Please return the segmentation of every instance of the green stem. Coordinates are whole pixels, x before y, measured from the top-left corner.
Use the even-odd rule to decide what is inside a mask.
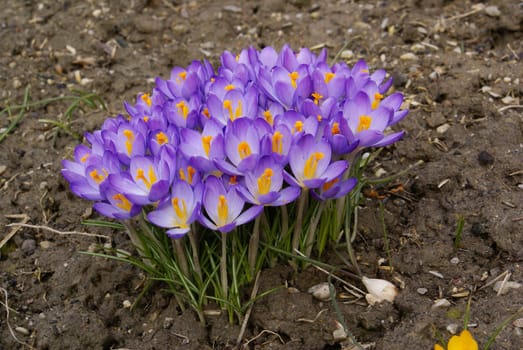
[[[222,289],[223,294],[222,299],[227,301],[228,287],[227,264],[227,234],[225,233],[221,233],[221,254],[220,269]]]
[[[355,238],[357,231],[357,214],[358,208],[356,205],[354,208],[354,227],[351,233],[350,222],[351,212],[349,211],[346,212],[345,221],[345,230],[344,230],[346,238],[347,244],[347,250],[349,257],[351,263],[359,276],[363,276],[362,275],[361,271],[357,262],[356,256],[355,256],[352,244]]]
[[[308,197],[308,189],[303,189],[298,202],[297,213],[292,241],[292,253],[295,254],[299,247],[300,240],[302,233],[303,216],[306,202]]]
[[[10,106],[3,109],[0,113],[1,114],[5,112],[6,111],[8,111],[10,115],[12,109],[21,109],[17,116],[15,120],[12,121],[6,129],[6,130],[1,133],[0,136],[0,142],[15,128],[24,116],[25,112],[25,109],[30,107],[31,106],[27,102],[29,98],[29,86],[25,88],[23,104],[19,107],[21,108],[14,108],[20,106]]]
[[[203,282],[203,278],[199,259],[199,250],[198,245],[199,239],[198,234],[194,229],[187,233],[187,235],[188,235],[191,247],[194,267],[196,273],[199,278],[199,283]]]
[[[183,245],[183,238],[179,238],[181,239],[173,239],[173,244],[175,256],[178,263],[182,272],[186,278],[190,279],[189,270],[188,266],[187,259]]]
[[[248,259],[251,275],[254,276],[256,271],[256,262],[258,254],[260,235],[259,229],[260,227],[261,215],[258,215],[255,220],[252,234],[249,241],[248,254]]]
[[[281,221],[280,219],[281,227],[281,236],[284,242],[288,236],[289,232],[289,218],[287,205],[280,206],[281,210]]]
[[[316,209],[315,215],[314,216],[309,226],[307,234],[306,246],[305,255],[308,257],[310,257],[313,248],[317,230],[317,226],[321,217],[325,205],[325,201],[321,201],[319,205]]]

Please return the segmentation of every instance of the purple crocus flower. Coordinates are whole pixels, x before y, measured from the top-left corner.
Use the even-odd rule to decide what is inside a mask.
[[[261,149],[260,145],[262,136],[270,132],[270,127],[265,121],[258,119],[253,121],[246,118],[242,118],[228,123],[224,136],[225,140],[225,152],[229,162],[225,160],[215,160],[216,167],[225,173],[232,175],[241,175],[245,172],[254,168],[259,158]]]
[[[373,103],[369,97],[365,92],[359,92],[354,99],[347,102],[343,109],[343,115],[347,122],[347,129],[343,131],[345,135],[353,135],[352,139],[359,141],[359,147],[379,147],[388,145],[396,141],[402,137],[404,132],[402,131],[385,136],[384,131],[390,124],[390,122],[394,116],[394,112],[385,105],[380,105],[373,109]]]
[[[212,230],[217,230],[223,233],[229,232],[236,227],[252,220],[262,212],[263,206],[257,205],[243,211],[245,202],[238,193],[236,188],[232,186],[227,190],[224,185],[222,180],[214,176],[210,176],[206,179],[205,188],[203,195],[203,205],[208,216],[203,215],[203,212],[199,217],[199,222],[203,225]]]
[[[113,174],[109,176],[109,182],[112,188],[121,193],[132,202],[139,205],[145,205],[153,203],[163,198],[168,193],[174,167],[170,168],[173,164],[166,162],[165,158],[159,157],[155,159],[145,156],[137,156],[132,158],[131,157],[129,171],[118,174]]]
[[[293,136],[289,128],[284,123],[280,123],[269,133],[264,135],[261,142],[262,146],[262,154],[271,155],[274,161],[283,165],[285,165],[288,161],[288,154],[292,144]]]
[[[163,107],[163,113],[168,121],[173,125],[180,127],[194,128],[197,124],[199,120],[199,116],[200,104],[199,97],[194,95],[189,98],[190,99],[177,98],[171,101],[166,102]]]
[[[316,188],[337,177],[347,169],[348,165],[346,161],[342,160],[331,163],[331,148],[328,142],[324,139],[316,141],[314,135],[305,135],[293,145],[289,153],[289,164],[294,176],[290,175],[288,172],[284,171],[284,177],[287,182],[292,185],[299,186],[303,188]]]
[[[158,208],[148,214],[147,217],[150,222],[160,227],[169,228],[166,232],[171,238],[175,239],[182,238],[186,233],[190,231],[190,226],[198,217],[201,203],[202,193],[202,187],[201,183],[193,188],[186,181],[176,180],[172,187],[171,195],[157,207]]]
[[[100,214],[110,218],[121,219],[128,219],[133,217],[139,214],[141,210],[141,207],[131,202],[124,194],[114,190],[114,189],[109,186],[105,186],[103,193],[104,192],[106,199],[105,201],[97,202],[93,205],[93,208],[100,213]]]
[[[232,88],[225,93],[222,99],[217,94],[209,94],[207,104],[210,116],[223,126],[227,125],[228,121],[233,121],[237,119],[245,117],[253,119],[258,115],[258,90],[253,86],[246,89],[244,93],[230,85]]]
[[[159,91],[169,99],[172,100],[181,98],[186,99],[190,98],[192,95],[199,91],[201,83],[197,72],[194,70],[196,67],[185,69],[178,67],[172,68],[170,79],[166,80],[159,78],[156,79],[156,85]]]
[[[225,159],[223,129],[221,125],[213,119],[212,120],[207,121],[202,131],[200,132],[187,128],[182,128],[180,131],[181,141],[179,148],[184,156],[201,171],[206,172],[213,172],[216,168],[212,160]]]
[[[319,200],[325,201],[323,200],[334,199],[339,198],[344,196],[354,188],[357,183],[357,178],[342,179],[343,175],[341,175],[325,183],[321,186],[311,191],[312,196]]]
[[[245,185],[237,187],[239,193],[245,200],[253,204],[268,206],[280,206],[293,201],[298,197],[301,191],[300,187],[292,186],[282,189],[283,181],[283,166],[275,162],[271,156],[265,156],[260,159],[255,169],[245,174],[243,184]]]
[[[109,174],[120,173],[120,163],[112,152],[106,151],[102,157],[91,154],[89,155],[88,150],[80,146],[75,151],[75,157],[79,159],[75,162],[64,160],[63,163],[62,175],[70,182],[70,188],[73,193],[82,198],[89,200],[101,200],[105,198],[101,185],[105,183]]]
[[[105,141],[107,146],[117,154],[118,158],[124,165],[128,165],[132,157],[145,155],[146,147],[146,137],[148,129],[146,125],[142,120],[139,120],[135,123],[121,123],[115,131],[108,129],[102,130],[102,136]]]

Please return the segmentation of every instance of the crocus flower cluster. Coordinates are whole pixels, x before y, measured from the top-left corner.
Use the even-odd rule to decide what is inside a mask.
[[[151,94],[140,94],[135,104],[125,103],[126,114],[107,119],[101,129],[84,135],[90,146],[78,145],[74,152],[74,160],[64,160],[62,173],[76,195],[95,202],[93,207],[103,216],[125,220],[145,212],[150,223],[167,229],[167,234],[173,238],[182,238],[196,221],[208,228],[226,233],[258,216],[265,206],[280,206],[292,202],[304,191],[310,191],[319,201],[345,196],[357,182],[346,175],[350,157],[365,148],[386,146],[401,138],[404,132],[388,132],[388,128],[406,116],[408,110],[400,110],[404,98],[401,93],[386,94],[392,84],[383,69],[370,73],[367,63],[360,61],[351,67],[344,63],[328,64],[326,50],[316,55],[306,48],[294,53],[289,46],[284,46],[279,52],[270,46],[260,50],[249,48],[236,55],[226,51],[221,55],[221,66],[215,71],[208,61],[195,61],[185,68],[175,67],[168,79],[157,78]]]

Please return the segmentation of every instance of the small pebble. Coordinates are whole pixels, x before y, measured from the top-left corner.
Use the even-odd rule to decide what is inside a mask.
[[[421,295],[425,295],[428,291],[428,289],[423,287],[417,289],[417,293]]]
[[[29,335],[30,334],[28,329],[27,329],[23,327],[16,327],[15,330],[16,331],[21,334],[25,335]]]
[[[446,329],[450,334],[455,335],[457,333],[459,326],[458,324],[454,323],[447,325]]]
[[[239,7],[235,5],[227,5],[223,7],[223,10],[227,12],[236,13],[242,13],[242,9]]]
[[[0,176],[3,175],[4,171],[5,172],[7,168],[7,166],[3,165],[0,165]]]
[[[13,88],[15,88],[16,89],[21,87],[22,85],[21,81],[20,80],[15,78],[13,81]]]
[[[40,248],[44,250],[49,249],[51,245],[51,242],[49,241],[41,241],[39,244]]]
[[[163,324],[163,328],[166,329],[167,329],[171,328],[174,323],[174,318],[170,317],[165,317]]]
[[[32,255],[34,252],[36,248],[36,241],[33,239],[27,239],[22,242],[21,251],[26,255]]]
[[[326,301],[330,300],[330,291],[329,284],[328,282],[324,282],[319,284],[315,285],[310,288],[309,287],[308,293],[312,294],[313,297],[321,301]]]
[[[457,257],[453,257],[450,261],[451,264],[456,265],[460,262],[459,258]]]
[[[519,289],[522,285],[523,284],[517,282],[511,281],[498,281],[494,284],[493,288],[497,293],[498,291],[499,295],[503,295],[507,293],[512,289]]]
[[[488,6],[486,7],[485,8],[485,13],[489,16],[494,17],[498,17],[502,14],[497,6]]]
[[[513,323],[514,327],[520,328],[523,328],[523,318],[519,318],[515,320],[514,321]]]
[[[478,154],[478,162],[483,166],[492,165],[494,162],[494,158],[491,154],[484,150]]]
[[[418,56],[413,53],[409,53],[411,52],[403,54],[400,57],[400,59],[405,61],[414,60],[418,60]]]
[[[43,320],[47,318],[46,317],[45,313],[41,312],[43,313],[41,313],[38,315],[39,319]]]
[[[125,307],[126,309],[131,307],[132,305],[130,301],[128,300],[124,300],[122,304],[124,309]]]
[[[432,304],[432,309],[442,308],[451,306],[451,303],[446,299],[437,299],[436,301],[435,299],[433,306]]]
[[[339,328],[333,331],[333,339],[338,342],[347,339],[347,335],[346,331],[342,328]]]
[[[346,60],[350,59],[354,57],[354,52],[351,50],[345,50],[341,52],[340,56],[341,58]]]
[[[39,188],[41,191],[45,191],[45,190],[49,189],[49,187],[48,182],[44,181],[42,181],[41,183],[40,181]]]
[[[437,127],[436,131],[438,132],[436,133],[442,134],[446,133],[449,129],[450,128],[450,124],[446,123],[442,125],[438,127]]]

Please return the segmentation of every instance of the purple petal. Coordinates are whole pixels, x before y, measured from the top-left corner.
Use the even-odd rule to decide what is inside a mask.
[[[254,206],[244,211],[240,216],[239,215],[235,221],[236,225],[238,225],[238,226],[250,221],[259,215],[263,210],[263,206]]]

